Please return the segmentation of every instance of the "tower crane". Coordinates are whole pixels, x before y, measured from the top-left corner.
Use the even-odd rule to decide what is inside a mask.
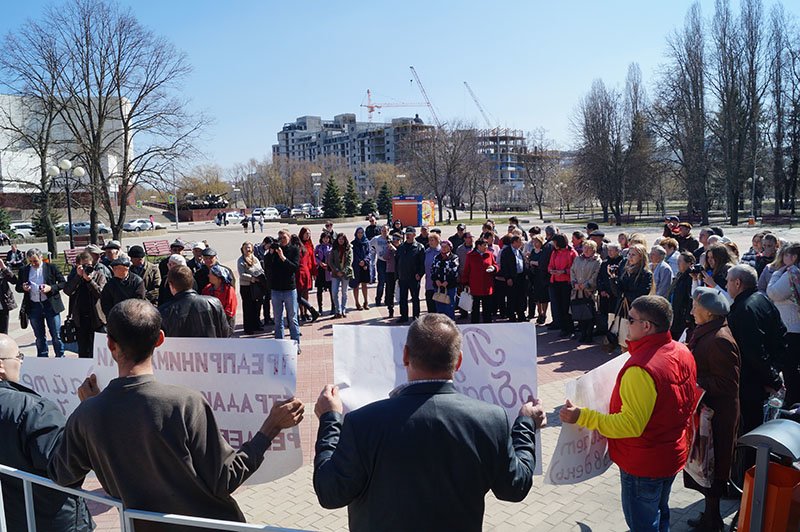
[[[496,128],[492,124],[491,120],[490,120],[488,115],[479,101],[477,97],[469,85],[465,80],[463,83],[483,117],[486,122],[489,129]]]
[[[433,119],[437,127],[439,128],[443,127],[437,116],[433,106],[424,88],[414,67],[410,65],[410,69],[422,95],[429,109]]]
[[[386,103],[381,103],[373,102],[371,98],[371,93],[370,89],[367,89],[367,104],[362,104],[359,106],[367,108],[368,114],[368,121],[371,122],[373,117],[373,111],[386,107],[422,107],[428,105],[425,103],[406,103],[402,102]]]

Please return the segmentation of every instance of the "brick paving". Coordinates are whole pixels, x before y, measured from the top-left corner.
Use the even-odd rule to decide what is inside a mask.
[[[311,483],[313,448],[318,422],[312,413],[314,401],[322,387],[333,380],[332,321],[326,312],[316,323],[302,326],[302,353],[298,362],[297,396],[306,403],[307,417],[300,429],[305,465],[291,475],[268,484],[242,487],[234,495],[250,522],[308,530],[342,530],[347,528],[346,509],[325,510],[317,503]],[[613,465],[605,474],[585,482],[569,486],[544,485],[542,477],[536,477],[533,489],[522,503],[505,503],[487,494],[484,526],[486,530],[511,531],[543,530],[560,531],[626,531],[619,498],[619,473]],[[539,395],[548,411],[548,426],[541,431],[540,441],[545,471],[559,434],[558,409],[564,402],[564,381],[576,377],[608,360],[609,356],[601,346],[585,346],[540,328],[537,333]],[[670,501],[672,530],[689,531],[686,520],[702,510],[702,496],[684,487],[679,475],[673,487]],[[234,268],[240,242],[232,236],[235,230],[197,226],[183,229],[180,234],[187,240],[206,238],[217,249],[227,265]],[[367,311],[351,311],[345,320],[336,320],[337,324],[389,326],[385,307],[372,307]],[[99,532],[119,530],[119,518],[115,510],[93,503],[90,507]],[[10,333],[26,354],[35,356],[32,330],[21,330],[13,319]],[[741,250],[746,250],[750,235],[755,231],[751,229],[733,233]],[[729,523],[739,501],[723,501],[723,513]],[[103,491],[94,477],[88,477],[83,488],[99,493]],[[658,235],[657,231],[644,231],[650,240]],[[800,240],[800,231],[791,230],[791,238]],[[346,234],[351,234],[354,224],[344,224]],[[127,238],[124,243],[131,245],[142,238]],[[278,224],[267,224],[267,231],[273,233]],[[245,238],[261,237],[248,233]],[[241,314],[236,321],[241,324]]]

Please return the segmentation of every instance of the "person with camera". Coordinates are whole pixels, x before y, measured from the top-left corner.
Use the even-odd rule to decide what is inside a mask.
[[[93,358],[93,353],[94,332],[103,332],[105,324],[105,314],[101,305],[101,298],[107,279],[103,271],[95,268],[92,262],[92,255],[86,251],[82,251],[76,258],[76,264],[68,276],[63,292],[69,297],[69,314],[75,326],[79,358]]]
[[[67,282],[56,265],[42,261],[42,252],[37,248],[32,248],[25,253],[29,264],[21,269],[17,279],[16,292],[24,294],[22,306],[34,332],[36,339],[37,356],[42,357],[48,357],[48,351],[45,325],[49,331],[56,357],[64,357],[64,348],[60,338],[61,319],[60,315],[65,309],[59,293]]]
[[[116,304],[127,299],[145,299],[145,288],[143,280],[137,275],[130,272],[131,262],[127,255],[122,255],[113,260],[110,264],[112,270],[113,276],[107,283],[102,292],[101,297],[101,307],[106,316]]]
[[[300,256],[300,251],[298,247],[291,245],[291,234],[287,229],[283,229],[278,232],[278,240],[272,243],[264,261],[264,269],[270,272],[272,305],[275,324],[275,339],[284,339],[284,327],[283,320],[284,312],[286,313],[291,339],[297,343],[299,354],[300,331],[298,316],[298,305],[296,285],[296,275],[299,268]]]
[[[606,248],[608,256],[601,264],[598,274],[597,281],[597,288],[599,296],[598,301],[598,310],[594,333],[595,336],[605,336],[608,331],[608,316],[617,308],[617,299],[611,287],[611,276],[617,273],[620,265],[624,259],[622,256],[622,247],[619,243],[613,242],[608,244]]]

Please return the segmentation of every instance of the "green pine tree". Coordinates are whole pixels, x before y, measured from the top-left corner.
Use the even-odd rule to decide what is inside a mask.
[[[385,181],[380,189],[377,201],[377,209],[380,215],[388,215],[391,210],[391,191],[388,185]]]
[[[356,188],[355,182],[352,175],[348,179],[344,196],[344,208],[346,216],[355,216],[358,212],[358,203],[359,197]]]
[[[364,201],[361,205],[360,214],[364,216],[367,216],[373,213],[377,212],[377,205],[375,201],[371,198]]]
[[[398,192],[398,195],[402,196],[406,194],[406,193],[402,184],[400,184]]]
[[[56,230],[56,235],[60,235],[65,233],[64,229],[58,225],[61,221],[62,217],[58,211],[54,209],[48,209],[44,206],[40,206],[34,213],[31,219],[33,230],[36,236],[46,236],[48,231],[46,221],[46,219],[49,215],[50,222]]]
[[[0,207],[0,231],[10,235],[10,227],[11,219],[10,215],[6,209]]]
[[[344,216],[344,205],[339,188],[334,179],[332,177],[328,179],[323,196],[322,204],[324,211],[324,216],[328,218],[340,218]]]

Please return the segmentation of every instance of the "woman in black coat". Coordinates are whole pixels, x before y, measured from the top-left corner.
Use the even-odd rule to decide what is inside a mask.
[[[17,307],[11,287],[12,284],[16,285],[17,281],[17,276],[6,264],[1,258],[0,260],[0,333],[4,334],[8,334],[9,315],[11,311]]]
[[[714,469],[712,482],[709,488],[702,487],[684,472],[684,482],[687,487],[702,492],[705,498],[705,509],[697,520],[689,520],[688,524],[698,530],[709,531],[722,531],[724,527],[720,512],[720,499],[729,479],[740,413],[739,407],[740,356],[738,346],[728,326],[726,318],[729,311],[728,301],[718,288],[701,287],[694,290],[692,312],[696,325],[687,344],[695,358],[697,369],[697,383],[705,392],[702,403],[715,411],[711,420],[714,454]]]
[[[691,314],[692,304],[692,287],[693,281],[690,271],[696,260],[693,254],[689,252],[681,252],[677,260],[678,266],[678,272],[673,279],[672,283],[667,294],[667,298],[672,305],[673,313],[673,321],[670,331],[674,340],[679,340],[684,332],[688,329],[690,332],[694,325],[693,318]]]

